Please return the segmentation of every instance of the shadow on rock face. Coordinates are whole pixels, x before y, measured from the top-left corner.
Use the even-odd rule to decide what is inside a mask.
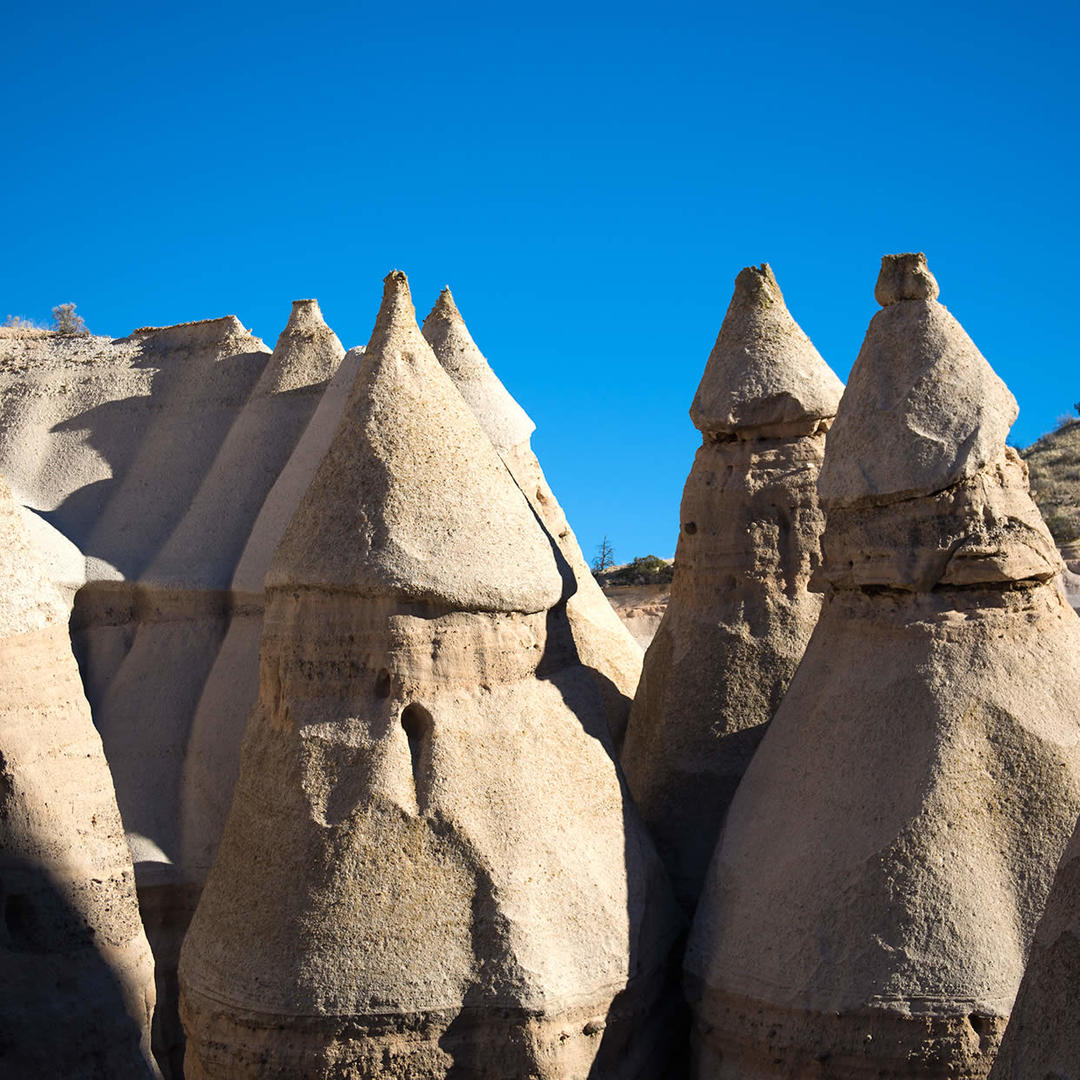
[[[87,1080],[150,1080],[157,1074],[140,1049],[140,1022],[129,1013],[121,980],[99,948],[94,933],[83,916],[69,904],[41,867],[29,861],[0,856],[0,1025],[0,1075],[7,1077],[78,1077]]]

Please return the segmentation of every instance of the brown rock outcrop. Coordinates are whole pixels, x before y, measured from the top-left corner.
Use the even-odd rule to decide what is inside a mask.
[[[132,866],[99,736],[94,729],[67,634],[68,603],[54,587],[29,544],[20,513],[5,483],[0,482],[0,899],[0,1074],[12,1077],[150,1078],[157,1075],[150,1052],[150,1026],[154,1003],[153,961],[139,918]]]
[[[925,262],[920,255],[884,259],[882,295],[891,302],[873,318],[829,436],[818,489],[827,517],[820,576],[824,607],[799,668],[732,802],[695,918],[685,967],[696,1012],[696,1075],[702,1078],[827,1077],[985,1077],[1016,995],[1034,929],[1080,806],[1080,622],[1052,583],[1061,561],[1027,491],[1025,466],[1003,440],[1016,412],[1015,402],[951,314],[927,294]]]
[[[502,384],[472,338],[456,306],[449,288],[445,288],[423,324],[423,333],[438,360],[460,391],[571,571],[565,576],[563,597],[574,644],[581,662],[594,673],[594,679],[604,698],[609,725],[617,744],[622,740],[629,710],[641,672],[642,649],[616,614],[591,573],[565,515],[545,477],[529,440],[536,426]]]
[[[1056,873],[1044,913],[1038,925],[1027,965],[1002,1043],[990,1074],[990,1080],[1077,1080],[1080,1076],[1080,1025],[1076,1024],[1080,1009],[1080,826],[1074,832]]]
[[[564,582],[555,551],[473,415],[419,332],[403,274],[389,275],[381,311],[337,433],[283,538],[267,577],[259,701],[245,736],[241,773],[226,830],[180,957],[188,1080],[350,1077],[628,1077],[663,1075],[668,1040],[666,964],[679,919],[658,859],[621,785],[597,688],[575,653],[560,608]]]
[[[743,269],[690,411],[704,438],[684,489],[671,599],[647,654],[621,757],[628,783],[686,911],[692,914],[730,800],[801,658],[820,611],[821,599],[806,588],[819,560],[824,516],[818,505],[816,484],[828,427],[844,388],[791,317],[769,266]]]

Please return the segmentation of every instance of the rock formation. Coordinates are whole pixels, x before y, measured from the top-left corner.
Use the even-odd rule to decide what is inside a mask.
[[[1003,442],[1016,413],[1015,401],[953,317],[935,300],[937,289],[921,255],[886,257],[877,295],[886,306],[873,318],[829,436],[818,489],[827,517],[819,582],[825,593],[822,613],[800,666],[732,802],[695,918],[687,956],[688,987],[696,1009],[696,1075],[703,1078],[804,1076],[983,1077],[988,1070],[1013,1002],[1036,923],[1080,806],[1080,622],[1052,583],[1061,561],[1029,494],[1024,464]]]
[[[157,1075],[150,1052],[150,1025],[154,1004],[153,961],[139,918],[132,866],[100,740],[94,729],[67,633],[68,602],[53,585],[33,550],[21,514],[4,482],[0,482],[0,751],[0,1003],[0,1074],[12,1077],[150,1078]]]
[[[663,1075],[669,990],[664,973],[679,918],[658,860],[620,784],[599,695],[566,630],[558,556],[473,415],[419,333],[404,274],[388,276],[383,306],[337,433],[288,527],[267,576],[259,702],[249,722],[233,808],[181,957],[182,1012],[188,1036],[187,1080],[287,1077],[630,1077]]]
[[[815,489],[827,431],[844,388],[787,310],[770,267],[743,269],[736,279],[733,297],[692,405],[691,418],[704,437],[684,489],[670,603],[647,655],[621,758],[630,788],[687,913],[693,912],[722,821],[735,790],[798,665],[819,613],[821,600],[806,587],[819,562],[823,519]]]
[[[344,351],[313,300],[295,301],[288,322],[249,395],[242,388],[214,403],[231,421],[198,485],[184,513],[141,577],[136,591],[138,623],[131,647],[95,711],[135,858],[140,903],[157,962],[159,1011],[154,1050],[180,1058],[183,1037],[177,1015],[176,966],[180,945],[196,903],[203,876],[182,865],[180,832],[183,818],[200,818],[202,789],[186,789],[184,772],[197,708],[221,716],[206,692],[222,686],[207,687],[237,603],[230,590],[232,576],[263,502],[292,453]],[[258,646],[241,656],[229,651],[229,688],[249,687],[258,675]],[[227,799],[235,778],[236,760],[223,759],[216,777],[219,798]],[[166,430],[196,421],[186,408],[167,415]],[[254,694],[244,704],[233,724],[240,723],[254,702]],[[191,400],[203,402],[191,387]],[[189,452],[183,457],[193,469]]]
[[[990,1080],[1076,1080],[1080,1075],[1080,1026],[1076,1023],[1080,1005],[1080,826],[1075,830],[1057,871],[1043,915],[1037,928],[1028,962],[1002,1043],[990,1074]]]
[[[604,698],[609,724],[617,745],[623,738],[629,709],[640,675],[643,651],[615,613],[593,577],[561,507],[548,484],[529,440],[536,426],[502,384],[474,342],[456,306],[449,288],[445,288],[423,324],[423,333],[439,361],[461,393],[571,571],[565,580],[563,597],[574,644],[581,662],[591,670]]]

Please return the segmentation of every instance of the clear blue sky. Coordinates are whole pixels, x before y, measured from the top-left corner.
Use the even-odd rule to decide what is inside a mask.
[[[533,443],[588,557],[606,532],[620,557],[674,552],[680,491],[699,440],[686,413],[741,266],[770,261],[794,315],[839,375],[846,376],[874,310],[873,287],[881,253],[924,249],[950,306],[1022,404],[1012,441],[1028,444],[1080,399],[1075,341],[1078,141],[1076,54],[1080,9],[1076,4],[603,4],[115,4],[15,4],[5,13],[1,85],[8,131],[0,164],[0,195],[7,219],[0,248],[0,312],[46,319],[53,304],[72,300],[98,334],[232,313],[272,345],[295,297],[315,296],[346,346],[367,341],[387,270],[406,270],[421,317],[448,282],[481,348],[539,426]]]

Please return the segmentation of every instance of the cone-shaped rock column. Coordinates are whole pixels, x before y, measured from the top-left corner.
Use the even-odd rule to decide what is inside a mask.
[[[150,1053],[150,1024],[154,1003],[153,962],[139,917],[132,866],[101,741],[94,729],[67,634],[68,607],[40,565],[6,485],[0,480],[0,908],[0,1074],[12,1077],[148,1078],[158,1075]]]
[[[419,333],[404,274],[390,274],[375,329],[332,444],[286,531],[267,576],[259,703],[249,723],[232,811],[180,959],[188,1080],[351,1077],[570,1077],[663,1075],[670,989],[663,978],[679,919],[661,864],[621,785],[596,686],[557,633],[562,583],[556,552],[471,412]]]
[[[922,255],[885,258],[878,296],[887,304],[872,320],[829,436],[818,488],[827,519],[819,577],[825,592],[823,609],[804,658],[732,802],[696,914],[687,955],[688,985],[695,1009],[698,1077],[983,1077],[989,1068],[1017,990],[1034,928],[1080,808],[1080,621],[1052,584],[1061,560],[1027,490],[1026,468],[1004,441],[1016,403],[937,295]]]
[[[990,1080],[1077,1080],[1080,1076],[1080,962],[1080,827],[1076,829],[1060,863],[1044,912],[1038,925],[1028,962],[1002,1043],[990,1074]]]
[[[423,333],[437,357],[472,410],[519,487],[560,552],[570,573],[563,576],[567,619],[579,659],[591,671],[604,699],[609,725],[617,744],[622,740],[630,706],[641,672],[642,650],[611,607],[589,569],[565,515],[545,477],[529,440],[536,426],[502,384],[474,342],[456,306],[449,288],[445,288],[423,324]]]
[[[743,269],[692,406],[691,417],[704,436],[684,489],[670,604],[647,654],[621,757],[627,780],[687,912],[692,914],[730,799],[801,658],[820,611],[820,597],[807,588],[820,559],[820,536],[825,518],[818,505],[816,485],[828,428],[844,388],[789,314],[770,267]]]

